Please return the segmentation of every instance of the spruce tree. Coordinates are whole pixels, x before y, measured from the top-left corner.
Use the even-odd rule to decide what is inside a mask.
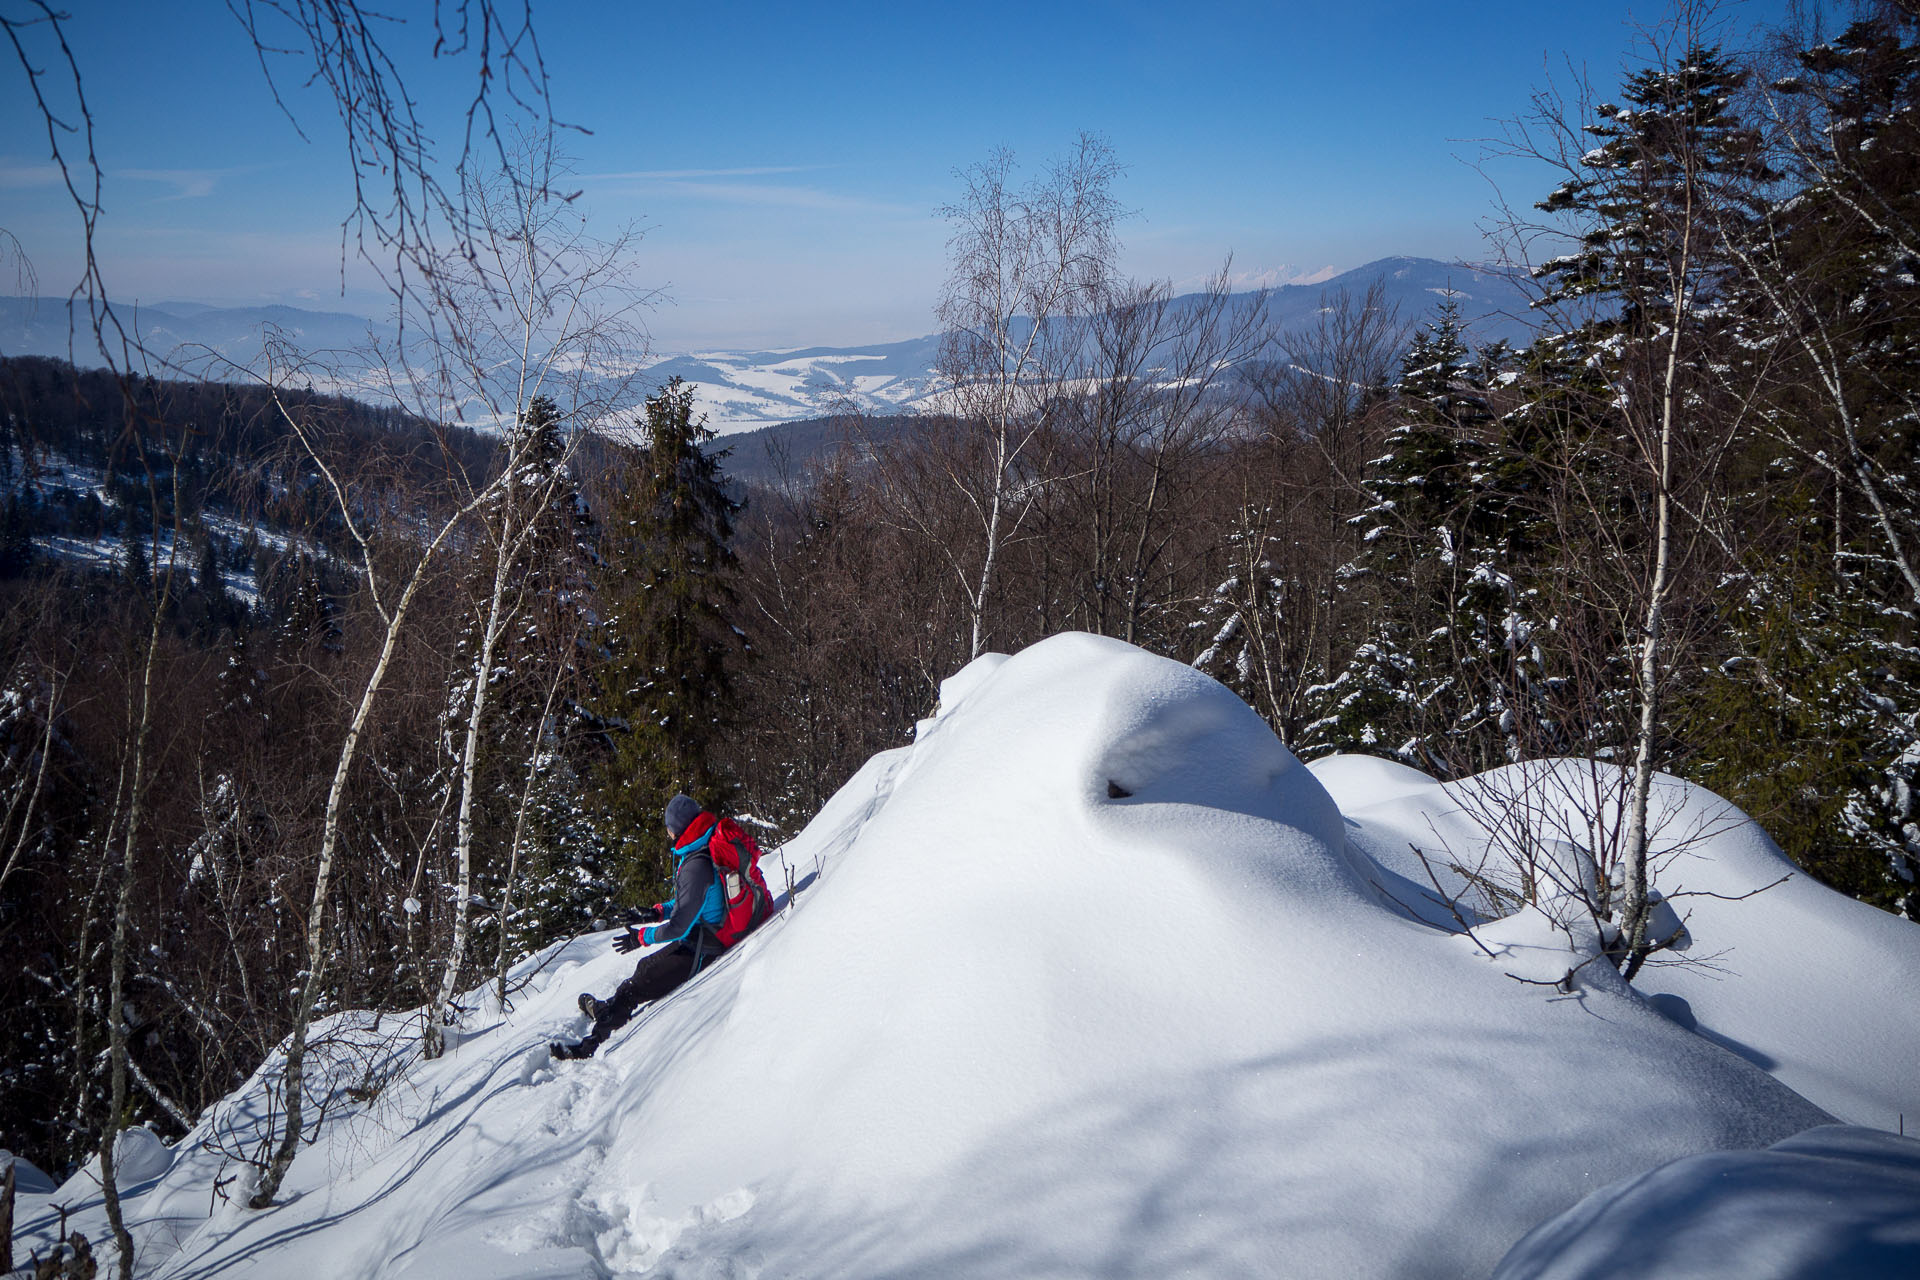
[[[550,399],[539,395],[528,404],[513,452],[521,461],[517,492],[544,495],[544,508],[535,514],[523,560],[525,615],[506,638],[499,703],[500,720],[491,749],[502,759],[488,804],[498,815],[497,827],[515,860],[513,884],[500,887],[506,957],[555,937],[587,929],[610,912],[616,889],[610,852],[587,811],[581,771],[587,751],[581,700],[591,698],[586,642],[594,629],[598,523],[574,472],[561,413]]]
[[[631,894],[660,887],[671,875],[660,814],[674,793],[685,790],[711,809],[728,805],[735,782],[726,763],[729,735],[734,725],[733,671],[744,652],[743,633],[734,625],[736,560],[731,545],[739,506],[720,467],[726,451],[708,448],[715,434],[693,415],[694,390],[676,378],[645,404],[644,449],[631,458],[628,482],[609,516],[601,584],[607,619],[601,635],[609,656],[602,668],[597,712],[610,726],[611,755],[601,765],[599,795],[608,840],[618,850],[623,882]]]
[[[1189,628],[1211,637],[1192,664],[1225,684],[1262,715],[1289,747],[1304,757],[1329,749],[1325,662],[1320,653],[1325,621],[1320,615],[1326,603],[1309,597],[1309,586],[1288,562],[1288,538],[1278,506],[1267,502],[1251,502],[1240,507],[1225,541],[1229,575],[1219,582]]]
[[[1734,247],[1745,270],[1727,309],[1740,327],[1747,377],[1765,386],[1746,503],[1772,520],[1780,533],[1748,556],[1744,595],[1727,635],[1729,659],[1706,674],[1696,711],[1702,725],[1740,729],[1709,734],[1693,775],[1759,815],[1800,864],[1835,887],[1920,918],[1920,661],[1915,645],[1920,598],[1920,484],[1913,465],[1920,438],[1920,301],[1913,285],[1920,263],[1920,11],[1887,5],[1799,56],[1799,73],[1779,82],[1777,147],[1792,180]]]
[[[36,552],[32,537],[33,529],[30,511],[20,492],[11,492],[6,500],[4,515],[0,517],[0,579],[22,576],[33,564]]]
[[[1725,256],[1710,251],[1711,235],[1753,220],[1760,187],[1773,178],[1758,133],[1732,105],[1747,76],[1718,49],[1695,46],[1678,64],[1645,68],[1629,77],[1621,92],[1625,105],[1602,103],[1583,130],[1600,143],[1579,159],[1579,171],[1538,203],[1542,212],[1569,217],[1579,229],[1575,251],[1544,263],[1534,273],[1546,286],[1545,305],[1588,298],[1600,305],[1586,336],[1597,347],[1606,338],[1641,341],[1673,319],[1674,280],[1684,274],[1681,323],[1697,323],[1700,315],[1694,303],[1723,289],[1730,268]]]
[[[1366,547],[1353,572],[1371,583],[1374,608],[1363,639],[1326,689],[1332,736],[1351,748],[1396,756],[1442,777],[1470,773],[1538,751],[1544,714],[1536,704],[1539,660],[1533,642],[1532,597],[1523,581],[1529,524],[1527,459],[1504,437],[1510,425],[1495,417],[1489,396],[1505,350],[1476,361],[1469,349],[1457,301],[1449,296],[1410,344],[1396,386],[1396,417],[1382,454],[1369,463],[1364,482],[1373,503],[1359,518]]]

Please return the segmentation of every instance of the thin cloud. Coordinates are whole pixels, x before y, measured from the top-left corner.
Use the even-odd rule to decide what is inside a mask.
[[[238,170],[230,169],[124,169],[116,172],[114,176],[132,181],[157,183],[174,187],[173,193],[160,199],[173,200],[202,198],[212,195],[220,181]]]
[[[643,187],[650,193],[715,203],[767,207],[893,214],[906,211],[901,206],[842,194],[806,185],[728,180],[739,178],[758,178],[810,172],[829,167],[818,165],[772,165],[711,169],[648,170],[580,175],[580,180],[587,183],[624,184]]]
[[[842,195],[809,187],[762,184],[673,181],[659,184],[664,191],[694,198],[732,204],[852,211],[898,212],[899,206]]]
[[[0,162],[0,189],[22,189],[56,185],[62,180],[59,167],[51,163],[23,164]]]
[[[1326,282],[1341,273],[1339,268],[1329,265],[1311,269],[1298,267],[1292,264],[1284,264],[1261,270],[1251,270],[1232,273],[1228,282],[1237,289],[1273,288],[1294,285],[1311,285]]]
[[[581,181],[607,181],[612,180],[657,181],[694,180],[733,177],[753,177],[814,171],[824,166],[814,165],[785,165],[729,168],[644,170],[577,175]]]

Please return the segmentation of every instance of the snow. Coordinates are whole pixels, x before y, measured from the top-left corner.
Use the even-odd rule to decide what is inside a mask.
[[[1920,1141],[1859,1126],[1822,1126],[1756,1152],[1713,1153],[1689,1157],[1599,1191],[1527,1235],[1503,1261],[1493,1280],[1601,1280],[1624,1275],[1683,1276],[1693,1280],[1859,1280],[1920,1275]]]
[[[662,366],[663,370],[679,372],[695,392],[710,427],[722,436],[835,412],[850,405],[862,412],[899,413],[927,407],[935,378],[931,365],[934,342],[926,339],[920,361],[905,360],[891,349],[843,351],[798,348],[790,352],[694,352]],[[863,372],[861,365],[878,366]]]
[[[1877,1128],[1896,1129],[1920,1119],[1920,1019],[1912,1016],[1920,983],[1920,927],[1822,887],[1798,872],[1757,822],[1715,794],[1670,776],[1658,774],[1650,801],[1656,887],[1668,899],[1669,931],[1684,921],[1690,946],[1664,963],[1658,956],[1636,982],[1648,1006],[1723,1048],[1756,1064],[1838,1118]],[[1618,825],[1617,770],[1581,761],[1534,762],[1443,785],[1402,764],[1356,756],[1331,756],[1310,766],[1334,794],[1349,822],[1349,838],[1368,853],[1395,895],[1437,925],[1452,921],[1434,902],[1427,872],[1409,846],[1420,846],[1435,863],[1449,861],[1492,872],[1503,862],[1485,830],[1490,809],[1518,814],[1543,838],[1542,858],[1565,857],[1595,823]],[[1453,889],[1459,879],[1442,873],[1440,881]]]
[[[1737,969],[1714,995],[1698,984],[1653,988],[1690,1002],[1700,1034],[1663,1015],[1602,964],[1586,966],[1565,992],[1512,979],[1516,969],[1558,977],[1593,942],[1524,915],[1480,927],[1478,945],[1429,902],[1430,924],[1408,918],[1425,873],[1400,840],[1487,842],[1447,788],[1403,766],[1345,756],[1303,767],[1230,691],[1192,669],[1108,639],[1073,634],[972,664],[948,680],[911,746],[875,757],[766,868],[769,884],[798,886],[784,910],[730,955],[616,1034],[595,1060],[551,1063],[545,1042],[581,1033],[577,992],[607,993],[631,967],[600,934],[550,948],[520,963],[506,1010],[483,988],[445,1059],[417,1060],[417,1020],[337,1014],[318,1088],[334,1105],[270,1211],[250,1212],[214,1194],[270,1109],[274,1060],[174,1147],[170,1168],[128,1198],[143,1276],[375,1276],[438,1280],[560,1276],[1485,1276],[1530,1229],[1599,1189],[1689,1157],[1754,1150],[1911,1091],[1909,1043],[1918,930],[1896,919],[1884,930],[1799,879],[1741,903],[1698,900],[1688,927]],[[1740,885],[1769,867],[1764,838],[1735,823],[1686,851],[1689,883]],[[97,1200],[70,1182],[65,1197],[23,1199],[23,1236],[46,1241],[57,1202],[96,1240],[105,1233]],[[1818,998],[1847,1051],[1886,1035],[1889,1052],[1818,1061],[1795,1023]],[[1737,993],[1764,980],[1787,986],[1778,1010]],[[1720,1041],[1736,1039],[1774,1063],[1774,1075]]]
[[[46,1174],[31,1162],[8,1151],[0,1148],[0,1172],[11,1166],[14,1175],[17,1193],[21,1195],[50,1195],[58,1185]]]
[[[115,1144],[115,1184],[124,1193],[163,1177],[173,1163],[173,1153],[159,1136],[148,1128],[138,1126],[122,1131]],[[97,1187],[101,1185],[103,1169],[97,1153],[75,1176],[82,1180],[82,1185]]]

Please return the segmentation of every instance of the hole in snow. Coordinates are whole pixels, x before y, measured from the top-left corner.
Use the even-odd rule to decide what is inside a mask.
[[[1132,791],[1109,779],[1107,785],[1107,796],[1111,799],[1127,798],[1133,795]]]

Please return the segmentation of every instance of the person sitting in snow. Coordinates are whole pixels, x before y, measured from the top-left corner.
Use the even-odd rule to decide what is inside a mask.
[[[594,1023],[588,1035],[577,1043],[552,1043],[551,1056],[562,1059],[589,1058],[611,1033],[631,1020],[641,1005],[666,995],[693,976],[705,961],[726,950],[770,915],[773,901],[758,867],[759,847],[733,819],[715,817],[685,793],[675,795],[665,808],[664,818],[676,864],[674,899],[627,913],[628,924],[612,945],[621,954],[656,945],[606,1002],[582,992],[579,1007]]]

